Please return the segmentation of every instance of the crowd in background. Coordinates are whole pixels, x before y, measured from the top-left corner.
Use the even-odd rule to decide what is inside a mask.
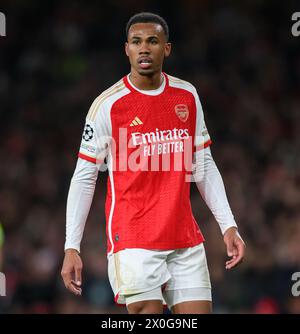
[[[297,10],[295,2],[257,1],[230,2],[178,0],[171,3],[145,0],[86,2],[72,1],[42,2],[32,0],[14,1],[3,0],[0,9],[7,16],[7,37],[0,37],[0,219],[4,232],[2,271],[6,275],[7,297],[0,297],[0,313],[126,313],[126,309],[115,306],[107,275],[106,243],[104,209],[107,176],[104,172],[99,174],[93,205],[88,219],[82,244],[83,274],[83,295],[79,298],[72,295],[64,288],[60,274],[64,252],[66,199],[70,182],[75,166],[86,114],[94,98],[130,71],[128,60],[124,52],[125,25],[131,15],[146,10],[155,12],[166,18],[170,29],[170,40],[173,44],[172,54],[163,68],[167,73],[191,82],[197,88],[203,107],[207,126],[213,141],[212,154],[223,177],[229,200],[241,233],[247,245],[245,263],[230,272],[225,270],[226,253],[219,227],[193,184],[191,193],[193,212],[206,240],[205,244],[212,283],[214,313],[300,313],[300,299],[291,295],[292,273],[300,270],[300,40],[291,34],[291,14]]]

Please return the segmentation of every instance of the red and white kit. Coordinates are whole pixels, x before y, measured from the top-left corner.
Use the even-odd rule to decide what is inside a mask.
[[[117,301],[121,303],[137,302],[136,294],[140,295],[141,300],[165,298],[169,306],[188,300],[211,300],[210,283],[204,248],[202,244],[204,239],[192,213],[190,199],[190,181],[192,174],[202,197],[218,222],[223,235],[229,227],[236,226],[228,201],[221,176],[212,157],[210,149],[211,140],[205,125],[202,107],[196,89],[187,82],[163,73],[161,86],[155,90],[142,91],[133,86],[128,75],[122,79],[95,99],[87,115],[77,165],[71,182],[67,204],[67,216],[65,249],[72,248],[79,251],[85,225],[92,201],[99,169],[107,164],[109,173],[106,204],[106,221],[108,264],[109,278]],[[162,296],[162,286],[164,286],[164,296]]]
[[[108,155],[108,165],[109,173],[106,209],[108,252],[117,252],[125,248],[138,248],[166,250],[191,247],[203,242],[203,237],[192,213],[190,201],[190,182],[186,182],[186,177],[191,171],[191,165],[195,144],[200,148],[208,147],[211,142],[205,126],[202,108],[195,88],[189,83],[164,74],[162,87],[154,91],[142,92],[134,87],[126,76],[98,97],[92,105],[86,119],[86,126],[80,150],[79,157],[94,163]]]

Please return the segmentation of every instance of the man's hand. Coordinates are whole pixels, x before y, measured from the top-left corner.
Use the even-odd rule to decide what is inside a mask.
[[[81,281],[81,275],[83,264],[82,266],[82,261],[77,250],[73,249],[67,249],[65,253],[65,255],[62,269],[61,274],[66,288],[76,295],[81,295],[82,291],[81,286],[82,279]]]
[[[245,244],[235,227],[230,227],[232,228],[227,229],[224,235],[224,241],[226,245],[227,251],[227,255],[232,258],[226,262],[226,264],[225,268],[229,270],[241,263],[243,259],[245,251]]]

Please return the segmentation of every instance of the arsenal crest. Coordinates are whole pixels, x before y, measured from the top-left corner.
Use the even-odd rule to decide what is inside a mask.
[[[175,112],[178,117],[182,122],[186,122],[188,118],[189,114],[188,106],[184,104],[179,104],[175,106]]]

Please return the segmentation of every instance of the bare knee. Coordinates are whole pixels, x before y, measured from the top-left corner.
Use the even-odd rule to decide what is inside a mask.
[[[145,301],[135,302],[127,305],[127,309],[129,314],[161,314],[163,313],[163,309],[162,302],[159,300],[148,300],[150,301]]]

